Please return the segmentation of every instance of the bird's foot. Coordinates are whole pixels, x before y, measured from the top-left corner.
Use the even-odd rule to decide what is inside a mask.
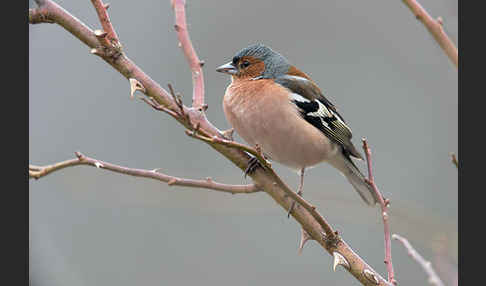
[[[258,159],[259,158],[253,157],[251,157],[248,162],[248,165],[244,172],[244,177],[246,178],[247,175],[252,173],[259,167],[263,168],[261,164]]]

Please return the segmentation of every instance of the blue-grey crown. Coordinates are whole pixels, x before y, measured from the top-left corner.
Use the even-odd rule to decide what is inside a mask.
[[[265,70],[261,77],[266,78],[274,78],[281,75],[285,74],[291,66],[285,57],[262,44],[255,44],[243,49],[237,53],[233,59],[234,62],[240,58],[244,56],[251,56],[259,59],[263,61],[265,65]]]

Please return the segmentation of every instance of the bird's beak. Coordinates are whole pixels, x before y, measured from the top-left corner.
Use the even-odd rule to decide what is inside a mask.
[[[228,73],[226,74],[234,75],[238,73],[238,71],[236,67],[234,66],[232,62],[230,62],[223,65],[222,65],[216,69],[217,72]]]

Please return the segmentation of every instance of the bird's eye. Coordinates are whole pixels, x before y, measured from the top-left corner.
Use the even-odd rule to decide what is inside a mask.
[[[240,68],[245,68],[249,66],[250,64],[251,63],[247,61],[243,61],[240,65]]]

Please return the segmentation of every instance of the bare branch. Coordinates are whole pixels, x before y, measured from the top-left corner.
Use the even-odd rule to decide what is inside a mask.
[[[41,7],[33,9],[29,9],[29,19],[28,19],[30,24],[47,23],[55,23],[55,21],[49,18],[49,16],[46,9],[44,9]]]
[[[349,264],[349,268],[346,268],[354,277],[364,285],[390,285],[385,279],[374,270],[359,256],[337,235],[312,205],[305,201],[288,187],[272,169],[265,169],[257,168],[250,176],[256,184],[269,195],[286,211],[294,200],[301,204],[293,210],[292,215],[301,225],[304,230],[330,254],[337,252],[344,257]],[[179,105],[170,94],[154,81],[129,59],[125,54],[121,53],[118,57],[110,58],[104,56],[100,57],[128,79],[135,78],[146,90],[145,95],[149,98],[153,98],[153,102],[170,110],[174,111],[179,109]],[[189,117],[189,121],[179,116],[174,118],[188,129],[207,138],[224,138],[223,133],[208,121],[204,111],[207,107],[204,103],[202,73],[192,74],[196,76],[194,91],[201,90],[193,93],[193,107],[189,108],[182,105],[182,111]],[[46,10],[46,15],[91,48],[98,48],[100,44],[98,39],[91,29],[51,0],[43,0],[42,8]],[[233,146],[215,142],[206,142],[214,149],[228,159],[242,170],[246,169],[250,157],[247,153]],[[188,37],[180,39],[183,51],[192,50],[186,45],[190,44],[185,23],[184,0],[173,0],[173,5],[178,17],[184,21],[179,35]],[[190,60],[191,68],[198,60]],[[41,167],[33,166],[33,171]],[[106,163],[97,161],[105,167]],[[194,56],[193,52],[187,54]]]
[[[197,180],[181,178],[168,175],[158,172],[158,169],[150,170],[128,168],[102,161],[82,155],[80,152],[75,152],[77,159],[73,159],[45,166],[39,166],[29,165],[29,177],[32,178],[38,179],[56,171],[69,167],[81,165],[86,165],[108,170],[114,172],[137,177],[151,178],[160,181],[165,182],[170,186],[181,186],[197,188],[203,188],[234,194],[249,193],[253,193],[261,191],[255,184],[241,185],[232,185],[219,183],[214,181],[209,177],[204,180]]]
[[[363,138],[362,141],[367,163],[368,171],[368,182],[372,187],[379,201],[381,208],[384,227],[384,235],[385,253],[385,257],[384,262],[386,266],[388,274],[388,281],[393,284],[397,286],[397,282],[395,279],[394,271],[392,262],[391,247],[391,243],[389,221],[388,210],[389,200],[385,200],[375,184],[374,179],[372,167],[371,155],[371,151],[365,138]]]
[[[442,26],[443,22],[442,18],[434,19],[430,16],[426,10],[415,0],[402,0],[413,13],[417,19],[421,21],[437,42],[444,51],[456,68],[458,68],[458,51],[455,45],[447,35],[444,30]]]
[[[408,253],[425,271],[429,277],[429,278],[428,282],[433,285],[438,286],[444,286],[443,282],[441,280],[433,268],[430,262],[425,260],[412,246],[407,239],[396,234],[393,234],[393,239],[400,241],[406,249]]]
[[[175,13],[175,23],[174,27],[176,31],[180,45],[191,69],[193,82],[193,99],[192,106],[195,108],[199,108],[205,105],[204,92],[204,81],[202,67],[205,63],[199,59],[190,39],[187,27],[185,12],[185,0],[170,0]]]
[[[115,31],[111,23],[109,16],[107,12],[108,5],[103,4],[102,0],[91,0],[92,3],[97,13],[104,32],[106,33],[106,37],[104,37],[105,44],[109,47],[110,46],[116,47],[119,50],[121,50],[121,44]]]
[[[271,174],[273,178],[277,180],[274,184],[276,185],[280,185],[287,195],[298,202],[301,205],[316,219],[323,229],[326,235],[326,240],[331,243],[334,243],[340,239],[337,234],[332,228],[328,222],[316,211],[316,207],[312,205],[305,200],[299,195],[295,192],[290,189],[277,175],[272,168],[270,163],[266,160],[260,150],[255,150],[248,146],[232,141],[230,141],[216,137],[209,138],[204,136],[199,135],[194,132],[186,131],[186,134],[211,144],[218,144],[239,149],[251,154],[257,158],[265,168],[266,172]]]

